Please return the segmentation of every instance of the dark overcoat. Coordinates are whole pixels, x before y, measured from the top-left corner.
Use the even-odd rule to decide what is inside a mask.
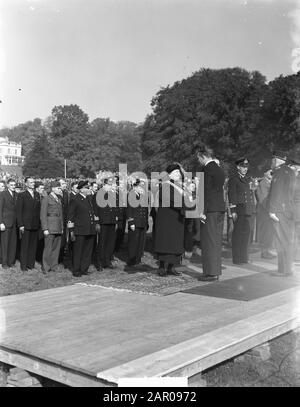
[[[94,207],[91,200],[87,197],[84,198],[81,194],[77,194],[74,198],[69,205],[67,217],[68,222],[74,223],[74,231],[75,235],[95,235],[96,231],[95,226],[98,219],[95,214]]]
[[[162,185],[159,190],[159,204],[155,224],[155,233],[154,250],[156,253],[169,254],[182,254],[184,251],[184,220],[185,208],[183,194],[179,192],[180,190],[171,182],[166,181],[162,183]],[[165,206],[168,202],[168,190],[169,192],[169,205]],[[166,198],[166,203],[163,202]]]

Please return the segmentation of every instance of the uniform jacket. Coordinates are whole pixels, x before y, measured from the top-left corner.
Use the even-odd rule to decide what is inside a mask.
[[[18,196],[16,205],[17,213],[17,222],[19,227],[25,226],[24,227],[29,230],[38,230],[40,225],[40,207],[41,207],[39,194],[35,190],[33,198],[30,193],[27,189],[26,191],[19,193]]]
[[[74,193],[72,190],[69,195],[69,202],[68,200],[69,204],[70,204],[70,203],[77,195],[77,193]]]
[[[128,197],[128,202],[126,210],[126,215],[128,222],[128,226],[135,225],[136,228],[147,228],[148,226],[148,219],[149,211],[147,203],[142,201],[140,205],[138,206],[134,206],[130,204],[130,198],[131,194],[135,193],[135,197],[135,198],[137,202],[141,200],[141,196],[137,193],[136,194],[133,189]]]
[[[66,222],[68,210],[69,200],[69,195],[68,191],[64,190],[63,190],[61,195],[59,197],[62,203],[62,207],[64,222]]]
[[[68,208],[67,221],[74,223],[74,231],[75,235],[92,235],[96,234],[95,226],[97,222],[97,219],[95,213],[95,209],[91,199],[87,197],[83,197],[81,194],[77,194],[71,201]]]
[[[225,177],[225,173],[214,161],[210,161],[204,168],[204,212],[225,212],[224,189]]]
[[[97,212],[99,219],[100,224],[116,224],[118,221],[119,210],[117,206],[117,203],[116,192],[110,191],[106,191],[106,192],[102,189],[100,189],[97,193],[96,197],[97,207]],[[108,202],[106,206],[100,206],[98,205],[98,201],[100,196],[101,196],[105,199],[104,200]]]
[[[12,196],[10,192],[6,190],[0,193],[0,223],[4,224],[6,228],[10,228],[16,225],[16,205],[17,195],[14,191],[14,196]]]
[[[253,191],[250,188],[250,178],[246,176],[242,178],[238,173],[229,179],[228,188],[229,205],[231,212],[235,211],[239,215],[251,215],[255,213],[255,203]]]
[[[63,224],[64,220],[63,219],[62,202],[58,197],[55,199],[51,192],[50,194],[44,197],[41,204],[41,211],[40,218],[41,222],[42,230],[48,230],[50,234],[63,234]]]
[[[270,190],[269,199],[269,212],[271,213],[280,214],[278,213],[284,214],[289,218],[293,218],[295,209],[295,200],[294,202],[296,183],[296,176],[294,171],[287,165],[283,165],[278,169],[274,172]]]
[[[295,206],[295,215],[294,217],[296,222],[300,222],[300,174],[298,171],[298,176],[296,177],[295,190],[294,198]]]
[[[260,182],[256,191],[255,192],[258,204],[259,204],[265,208],[267,207],[268,198],[270,190],[271,185],[271,181],[264,177]]]

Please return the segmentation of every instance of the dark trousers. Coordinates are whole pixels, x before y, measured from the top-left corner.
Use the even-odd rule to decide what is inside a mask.
[[[204,224],[201,224],[201,238],[202,258],[203,274],[211,276],[216,276],[221,275],[221,266],[222,244],[222,239],[224,219],[224,213],[220,212],[210,212],[206,214],[206,220]]]
[[[38,240],[37,245],[36,260],[37,262],[42,263],[43,254],[44,250],[44,235],[42,229],[40,229],[38,233]]]
[[[42,262],[43,263],[43,267],[46,272],[51,271],[49,270],[55,271],[58,265],[58,261],[61,245],[61,235],[57,234],[51,234],[44,238],[44,246]]]
[[[249,248],[251,229],[251,216],[247,215],[238,215],[237,219],[234,224],[232,235],[232,257],[233,263],[244,263],[248,262],[249,258],[249,253],[248,255]]]
[[[116,232],[116,239],[114,252],[119,252],[123,243],[125,234],[126,224],[126,218],[123,219],[122,219],[118,222],[118,226]]]
[[[294,244],[295,251],[294,258],[296,261],[300,261],[300,222],[296,222],[295,229],[295,246]]]
[[[76,235],[76,239],[73,243],[73,274],[80,274],[87,273],[89,267],[91,263],[93,247],[94,243],[95,235]]]
[[[21,269],[25,270],[23,269],[30,268],[28,269],[34,268],[36,256],[38,237],[38,230],[29,230],[25,229],[21,239],[20,254],[20,261]]]
[[[128,232],[128,265],[130,265],[139,264],[143,255],[145,245],[146,237],[146,228],[136,228],[133,232],[129,227]]]
[[[108,266],[110,264],[113,254],[115,247],[116,235],[115,224],[102,224],[101,226],[100,237],[98,242],[97,253],[99,259],[99,263],[104,267]]]
[[[278,254],[278,272],[284,274],[288,274],[292,273],[293,260],[294,249],[293,245],[294,239],[294,227],[295,225],[292,219],[290,219],[283,214],[276,214],[279,219],[279,222],[274,222],[275,237],[274,241],[276,250]]]
[[[263,250],[267,250],[271,248],[272,248],[273,244],[274,236],[274,228],[272,219],[271,219],[267,210],[259,204],[257,206],[256,224],[257,232],[257,238],[258,242]]]
[[[14,226],[10,228],[6,228],[4,232],[3,230],[1,233],[1,243],[2,261],[2,265],[12,266],[15,262],[16,257],[16,253],[17,235],[16,226]]]
[[[193,250],[193,238],[194,232],[193,227],[194,223],[194,219],[190,218],[186,218],[185,220],[184,229],[184,247],[185,251],[190,252],[194,251]]]

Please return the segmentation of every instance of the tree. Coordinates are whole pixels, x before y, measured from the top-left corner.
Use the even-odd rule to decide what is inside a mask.
[[[285,150],[291,149],[300,139],[300,73],[284,77],[281,75],[268,84],[268,88],[265,94],[262,111],[263,119],[262,124],[264,131],[264,137],[265,143],[271,151],[274,148]]]
[[[121,149],[119,158],[119,162],[127,164],[127,168],[128,172],[140,171],[142,167],[141,141],[142,130],[142,126],[137,126],[135,123],[127,121],[119,121],[116,125],[116,130],[121,140]]]
[[[186,169],[194,170],[199,167],[195,159],[195,150],[203,143],[207,144],[213,148],[220,159],[227,161],[232,161],[238,152],[242,155],[248,148],[248,139],[255,137],[255,131],[260,115],[260,103],[265,91],[265,78],[258,72],[248,72],[240,68],[230,68],[221,70],[203,69],[184,80],[162,89],[157,94],[152,100],[153,114],[146,119],[142,138],[142,145],[144,168],[149,171],[162,170],[171,161],[180,161]]]
[[[89,159],[88,154],[91,149],[91,142],[89,125],[88,120],[88,115],[81,110],[78,105],[72,105],[59,106],[55,106],[52,111],[52,123],[50,135],[50,141],[58,158],[67,159],[68,177],[89,176],[94,176],[89,166]]]
[[[51,147],[46,134],[45,132],[36,139],[32,148],[25,158],[23,169],[24,176],[29,176],[45,178],[51,178],[62,177],[64,174],[64,170],[63,161],[55,156],[51,151]]]
[[[27,155],[31,150],[37,138],[43,134],[44,130],[42,123],[40,118],[36,118],[32,121],[28,121],[13,127],[10,130],[8,136],[10,140],[22,144],[22,155]]]

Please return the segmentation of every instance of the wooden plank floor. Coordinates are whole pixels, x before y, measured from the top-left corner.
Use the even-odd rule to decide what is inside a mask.
[[[100,372],[109,371],[139,359],[209,334],[249,318],[253,320],[261,314],[272,310],[277,307],[284,307],[288,305],[291,309],[299,309],[300,286],[295,288],[279,292],[270,296],[247,302],[180,293],[164,296],[156,296],[105,289],[95,286],[76,285],[69,286],[0,298],[0,351],[14,353],[77,372],[95,379]],[[240,275],[243,270],[232,268],[227,272],[227,277]]]

